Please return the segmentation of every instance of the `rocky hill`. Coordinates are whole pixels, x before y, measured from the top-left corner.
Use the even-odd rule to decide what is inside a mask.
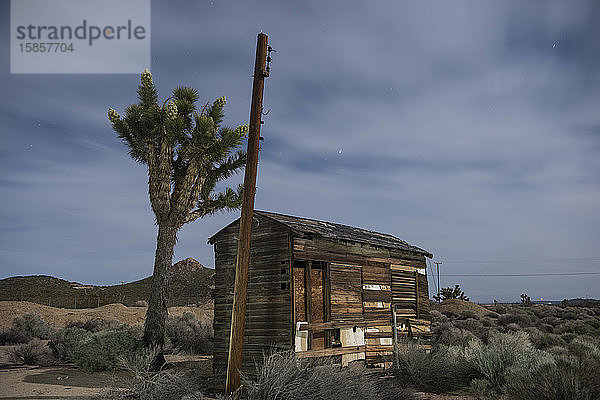
[[[151,277],[120,285],[106,286],[87,285],[68,281],[50,276],[20,276],[7,278],[0,281],[0,301],[28,301],[55,307],[72,308],[84,308],[95,307],[113,303],[121,303],[127,305],[134,305],[148,300],[150,293],[152,281]],[[172,266],[169,293],[169,306],[181,306],[205,303],[211,300],[214,277],[214,270],[205,267],[193,258],[188,258],[178,262]]]

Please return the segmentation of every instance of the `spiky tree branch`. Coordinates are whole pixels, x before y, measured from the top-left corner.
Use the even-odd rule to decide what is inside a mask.
[[[244,167],[246,160],[245,153],[239,150],[247,133],[247,124],[233,129],[221,126],[224,116],[225,97],[220,98],[197,109],[198,93],[195,89],[180,86],[174,89],[172,95],[160,104],[151,73],[146,69],[141,76],[141,83],[138,88],[138,103],[127,107],[124,118],[111,108],[108,112],[108,116],[117,135],[128,148],[130,156],[137,162],[148,165],[148,188],[151,207],[154,213],[158,231],[152,289],[144,331],[144,341],[147,346],[162,346],[164,342],[164,326],[166,315],[166,297],[168,281],[168,270],[171,265],[177,231],[185,224],[220,211],[238,209],[241,205],[241,192],[230,188],[218,193],[213,193],[217,183],[230,177]]]

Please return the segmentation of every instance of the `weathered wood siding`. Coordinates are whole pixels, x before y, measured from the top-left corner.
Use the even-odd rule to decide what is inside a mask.
[[[429,312],[427,282],[426,275],[417,274],[417,268],[425,268],[425,257],[421,254],[363,244],[324,239],[319,237],[309,238],[293,238],[293,254],[295,259],[329,262],[331,278],[331,322],[351,319],[364,322],[366,359],[368,364],[381,365],[388,365],[393,357],[393,348],[391,318],[391,303],[400,305],[408,318],[429,318]],[[407,271],[390,268],[392,264],[401,266]]]
[[[333,263],[330,266],[330,287],[331,321],[336,321],[363,320],[362,286],[361,266]]]
[[[289,229],[265,217],[257,216],[258,224],[254,226],[252,233],[247,305],[243,352],[243,372],[254,372],[255,362],[261,362],[264,353],[274,348],[292,349],[292,323],[290,266],[291,260]],[[235,268],[239,229],[239,222],[229,226],[212,239],[215,246],[214,335],[214,348],[213,369],[215,373],[221,375],[226,370],[233,298],[233,287],[235,276]]]

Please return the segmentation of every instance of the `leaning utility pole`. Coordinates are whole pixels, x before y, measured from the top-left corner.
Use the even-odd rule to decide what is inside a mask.
[[[436,263],[437,271],[437,295],[438,303],[441,302],[440,295],[440,277],[439,266],[443,263],[441,262],[434,262],[435,265]]]
[[[261,121],[264,78],[269,75],[266,69],[267,44],[268,36],[264,33],[258,33],[250,115],[247,157],[244,179],[243,199],[240,222],[239,240],[237,251],[236,270],[228,358],[226,385],[226,393],[230,393],[236,390],[240,385],[240,373],[242,365],[242,355],[245,321],[251,236],[256,183]]]

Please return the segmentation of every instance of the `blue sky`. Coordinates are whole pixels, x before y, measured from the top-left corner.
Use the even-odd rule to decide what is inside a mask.
[[[600,23],[600,2],[527,1],[422,1],[344,2],[325,1],[244,3],[217,1],[152,1],[152,72],[162,99],[178,84],[197,88],[202,102],[227,95],[226,121],[231,125],[247,122],[256,34],[263,30],[274,48],[271,77],[266,80],[264,105],[271,110],[263,125],[256,208],[338,222],[392,234],[432,252],[442,264],[442,287],[458,283],[473,300],[518,300],[521,292],[537,298],[600,297],[600,275],[516,277],[443,276],[447,275],[600,272]],[[0,203],[0,278],[16,275],[45,274],[86,283],[110,284],[143,278],[152,272],[156,230],[148,203],[146,169],[132,161],[112,130],[105,114],[109,106],[121,111],[135,100],[139,75],[11,75],[9,63],[10,1],[0,0],[0,48],[4,55],[0,64]],[[214,255],[206,239],[239,215],[230,212],[195,222],[180,231],[174,260],[191,257],[212,268]],[[241,173],[231,183],[242,182]]]

